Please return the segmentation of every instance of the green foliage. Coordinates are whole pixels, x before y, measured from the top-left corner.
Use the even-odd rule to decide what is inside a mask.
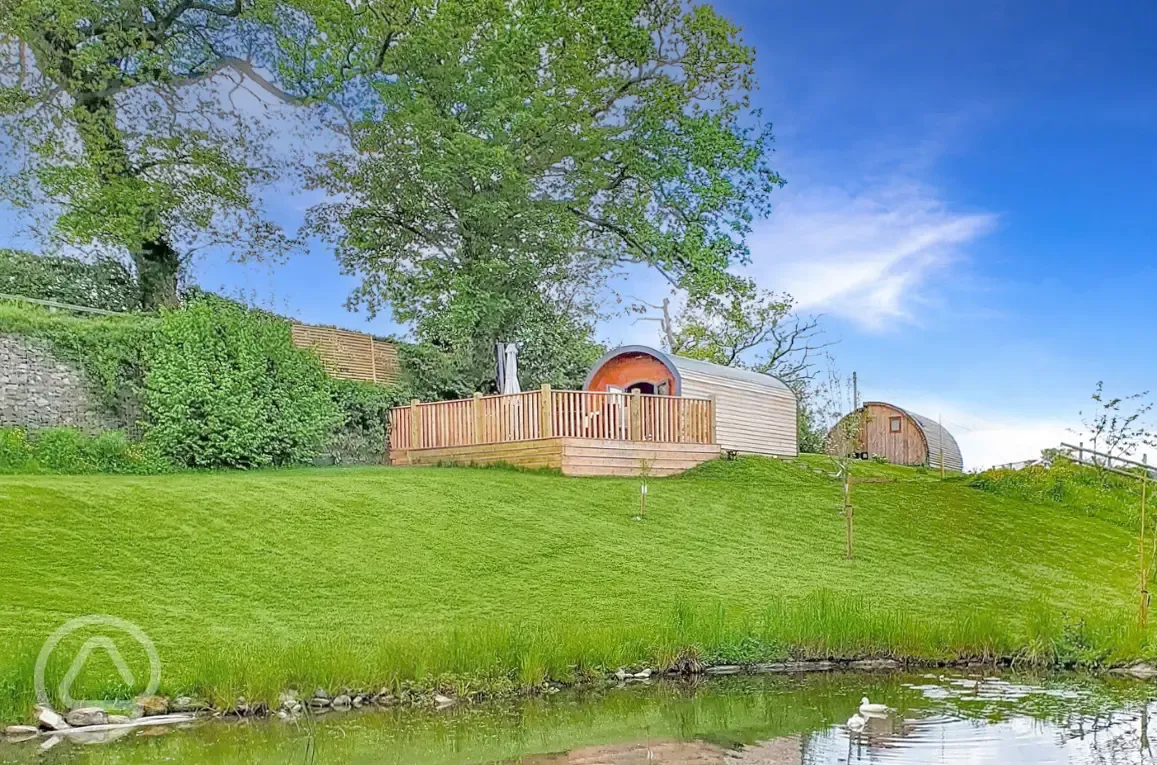
[[[328,441],[326,449],[338,463],[377,463],[383,461],[388,449],[388,416],[390,408],[406,403],[409,397],[408,392],[400,387],[378,385],[359,381],[331,380],[329,384],[333,400],[339,413],[339,419]]]
[[[565,316],[544,316],[539,320],[529,322],[513,334],[520,346],[518,361],[519,376],[523,390],[548,384],[557,389],[581,389],[592,366],[606,350],[605,346],[592,340],[594,329],[593,323],[580,323],[576,318]]]
[[[420,400],[444,400],[470,397],[475,391],[496,392],[496,362],[494,342],[488,339],[490,332],[477,333],[462,327],[463,332],[455,336],[456,342],[448,346],[428,343],[399,344],[398,349],[407,389]],[[502,336],[519,338],[518,376],[524,390],[547,383],[559,389],[577,389],[581,387],[591,366],[604,351],[604,347],[591,339],[592,326],[577,326],[569,317],[537,315]]]
[[[596,3],[556,0],[530,6],[452,0],[409,29],[400,43],[381,47],[380,76],[359,102],[365,114],[356,131],[359,152],[336,153],[312,180],[334,199],[311,212],[312,230],[335,241],[343,267],[364,278],[350,301],[374,311],[388,305],[399,322],[412,323],[416,338],[452,355],[451,373],[436,376],[461,392],[494,380],[487,371],[495,341],[525,342],[529,366],[555,359],[565,339],[564,362],[526,371],[530,382],[575,380],[575,360],[589,356],[593,320],[602,309],[597,295],[611,273],[625,264],[645,264],[694,294],[716,293],[733,280],[726,269],[746,259],[745,237],[754,218],[768,211],[768,194],[783,181],[767,164],[771,133],[748,108],[755,52],[739,38],[739,30],[710,7],[677,0]]]
[[[105,409],[130,425],[143,427],[147,448],[158,452],[174,465],[197,468],[248,467],[301,463],[324,451],[342,462],[377,462],[387,452],[387,409],[407,400],[409,393],[403,388],[328,379],[315,355],[292,346],[288,324],[277,316],[204,293],[190,293],[187,309],[165,311],[161,316],[141,314],[111,317],[73,316],[22,304],[0,303],[0,332],[45,340],[53,351],[83,369]],[[143,407],[144,422],[134,422]]]
[[[157,318],[146,315],[95,317],[56,313],[37,307],[20,304],[0,302],[0,332],[44,340],[61,356],[83,369],[105,409],[123,418],[135,411],[130,400],[141,383],[146,355],[151,343]]]
[[[120,431],[107,431],[97,435],[90,435],[73,428],[54,428],[29,431],[19,428],[0,428],[0,473],[60,473],[73,474],[96,473],[145,474],[164,472],[170,469],[169,464],[148,445],[130,441]]]
[[[796,390],[797,400],[797,438],[798,448],[801,453],[820,454],[826,452],[828,432],[826,420],[823,413],[819,411],[812,398],[811,392],[805,388],[803,391]]]
[[[13,250],[0,249],[0,293],[59,302],[111,311],[126,312],[139,307],[138,289],[131,273],[117,260],[105,257],[88,263],[75,258],[46,256]]]
[[[339,417],[324,370],[316,356],[293,345],[288,323],[260,312],[246,310],[229,301],[205,297],[180,310],[164,310],[149,354],[143,388],[143,403],[148,421],[146,438],[176,465],[198,468],[215,467],[247,468],[296,464],[314,458]]]
[[[254,55],[259,47],[267,57],[277,49],[260,38],[274,12],[273,6],[248,0],[130,3],[113,0],[10,0],[0,5],[0,36],[9,42],[0,51],[0,125],[18,158],[9,163],[0,197],[33,215],[48,218],[44,229],[52,239],[89,246],[96,244],[130,255],[136,264],[142,306],[175,305],[179,271],[189,250],[209,242],[232,247],[239,255],[278,252],[287,242],[277,227],[264,219],[250,189],[270,179],[274,161],[264,149],[269,131],[263,119],[239,112],[232,99],[204,82],[231,66],[232,56]]]
[[[426,401],[451,400],[470,396],[474,391],[488,389],[477,386],[479,378],[476,361],[471,355],[443,350],[427,343],[412,344],[398,344],[398,355],[405,385],[413,397]],[[495,376],[492,372],[489,390],[493,389]]]
[[[1058,505],[1132,529],[1139,528],[1141,482],[1078,463],[1066,457],[1058,455],[1053,458],[1051,466],[1033,465],[1019,470],[991,469],[967,478],[968,485],[987,492],[1025,501]],[[1150,502],[1154,498],[1150,485]]]
[[[832,343],[824,341],[817,317],[802,317],[794,313],[794,299],[789,295],[782,295],[759,289],[752,281],[736,280],[723,293],[692,298],[672,317],[670,310],[670,300],[664,300],[662,305],[641,304],[630,307],[633,312],[646,314],[650,308],[662,309],[662,316],[647,318],[658,320],[662,326],[665,346],[673,353],[722,365],[743,368],[774,376],[790,387],[797,401],[797,442],[800,452],[821,454],[826,449],[828,414],[824,409],[828,382],[817,380],[816,356]]]

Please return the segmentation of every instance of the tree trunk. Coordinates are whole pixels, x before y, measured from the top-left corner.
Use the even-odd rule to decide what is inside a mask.
[[[111,98],[80,95],[77,99],[77,126],[86,154],[102,183],[109,185],[131,181],[135,174],[116,124],[116,106]],[[136,268],[140,305],[144,310],[177,305],[177,288],[181,259],[163,231],[157,235],[149,236],[142,233],[153,228],[147,224],[155,221],[141,221],[139,240],[126,242]]]
[[[142,241],[138,251],[133,253],[133,259],[136,267],[141,306],[144,310],[155,310],[162,307],[171,307],[177,305],[178,299],[177,290],[180,265],[180,257],[164,237],[159,237],[150,241]]]

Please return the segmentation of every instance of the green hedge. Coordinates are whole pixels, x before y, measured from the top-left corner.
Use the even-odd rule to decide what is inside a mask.
[[[231,301],[202,293],[183,308],[163,311],[159,316],[141,314],[93,318],[49,312],[29,306],[0,303],[0,332],[39,338],[84,369],[105,407],[124,422],[140,417],[141,443],[134,446],[150,456],[122,469],[113,459],[109,472],[143,472],[170,468],[247,468],[304,464],[326,454],[338,462],[380,462],[386,453],[388,408],[407,398],[400,389],[329,379],[315,353],[293,346],[288,322],[266,312],[247,309]],[[25,465],[30,471],[89,472],[91,464],[104,464],[93,456],[113,441],[88,447],[81,436],[47,436],[44,448],[52,447],[53,439],[74,438],[69,449],[76,459],[40,458],[40,436],[24,435],[25,446],[12,446],[9,473]]]
[[[65,257],[44,256],[16,250],[0,249],[0,292],[30,298],[49,300],[111,311],[125,312],[139,309],[139,292],[135,279],[127,268],[118,261],[110,258],[99,258],[91,262]]]
[[[217,467],[247,468],[305,463],[319,453],[340,415],[328,389],[328,379],[318,358],[293,346],[289,325],[264,313],[247,310],[230,301],[205,297],[180,310],[164,310],[147,361],[142,397],[147,423],[146,437],[175,464],[194,468]]]
[[[332,432],[326,449],[336,463],[349,463],[362,464],[384,462],[388,447],[388,417],[390,408],[403,404],[409,397],[403,389],[356,381],[330,380],[330,391],[336,406],[341,415]]]

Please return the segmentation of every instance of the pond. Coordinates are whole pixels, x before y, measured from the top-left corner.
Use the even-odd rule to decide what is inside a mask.
[[[782,677],[721,677],[692,682],[655,682],[580,692],[565,691],[541,698],[430,710],[398,709],[335,713],[288,722],[279,719],[198,723],[179,730],[140,729],[111,742],[87,745],[64,740],[44,751],[43,741],[0,745],[0,762],[126,764],[164,761],[225,765],[235,763],[389,763],[412,765],[464,765],[468,763],[522,763],[526,765],[821,765],[844,763],[1151,763],[1147,726],[1152,686],[1140,682],[1075,675],[1033,675],[930,672],[919,674],[835,674]],[[862,730],[853,718],[864,695],[891,708],[887,713],[866,715]]]

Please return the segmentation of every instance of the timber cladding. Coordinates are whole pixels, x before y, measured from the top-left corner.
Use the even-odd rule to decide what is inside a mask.
[[[717,439],[723,449],[745,453],[793,457],[798,455],[797,400],[791,391],[703,373],[696,369],[682,370],[683,395],[709,397],[715,400],[717,423]]]
[[[418,466],[507,464],[520,467],[556,469],[569,476],[639,476],[645,461],[648,475],[657,477],[674,475],[720,455],[718,445],[647,442],[641,443],[599,439],[571,438],[548,438],[525,441],[412,450],[390,450],[390,464]]]
[[[856,449],[883,458],[892,464],[940,467],[942,454],[945,469],[959,472],[963,470],[962,453],[953,435],[937,421],[886,402],[865,402],[861,408],[843,418],[841,424],[849,418],[860,418],[860,441]],[[838,424],[829,434],[830,441],[842,425]]]
[[[769,375],[671,354],[648,346],[630,345],[614,349],[603,356],[593,367],[584,385],[584,390],[595,392],[628,389],[645,385],[664,395],[650,397],[675,401],[699,399],[712,400],[714,415],[709,442],[719,444],[723,450],[780,457],[798,455],[797,399],[793,391],[779,379]]]
[[[870,403],[864,407],[865,424],[862,428],[863,449],[871,454],[884,457],[889,463],[901,465],[929,465],[929,448],[927,438],[916,422],[904,411],[886,404]]]
[[[334,378],[386,384],[397,383],[401,377],[401,370],[396,344],[380,340],[369,334],[329,327],[300,324],[293,324],[291,330],[294,344],[299,347],[312,349],[317,352],[328,372]]]

